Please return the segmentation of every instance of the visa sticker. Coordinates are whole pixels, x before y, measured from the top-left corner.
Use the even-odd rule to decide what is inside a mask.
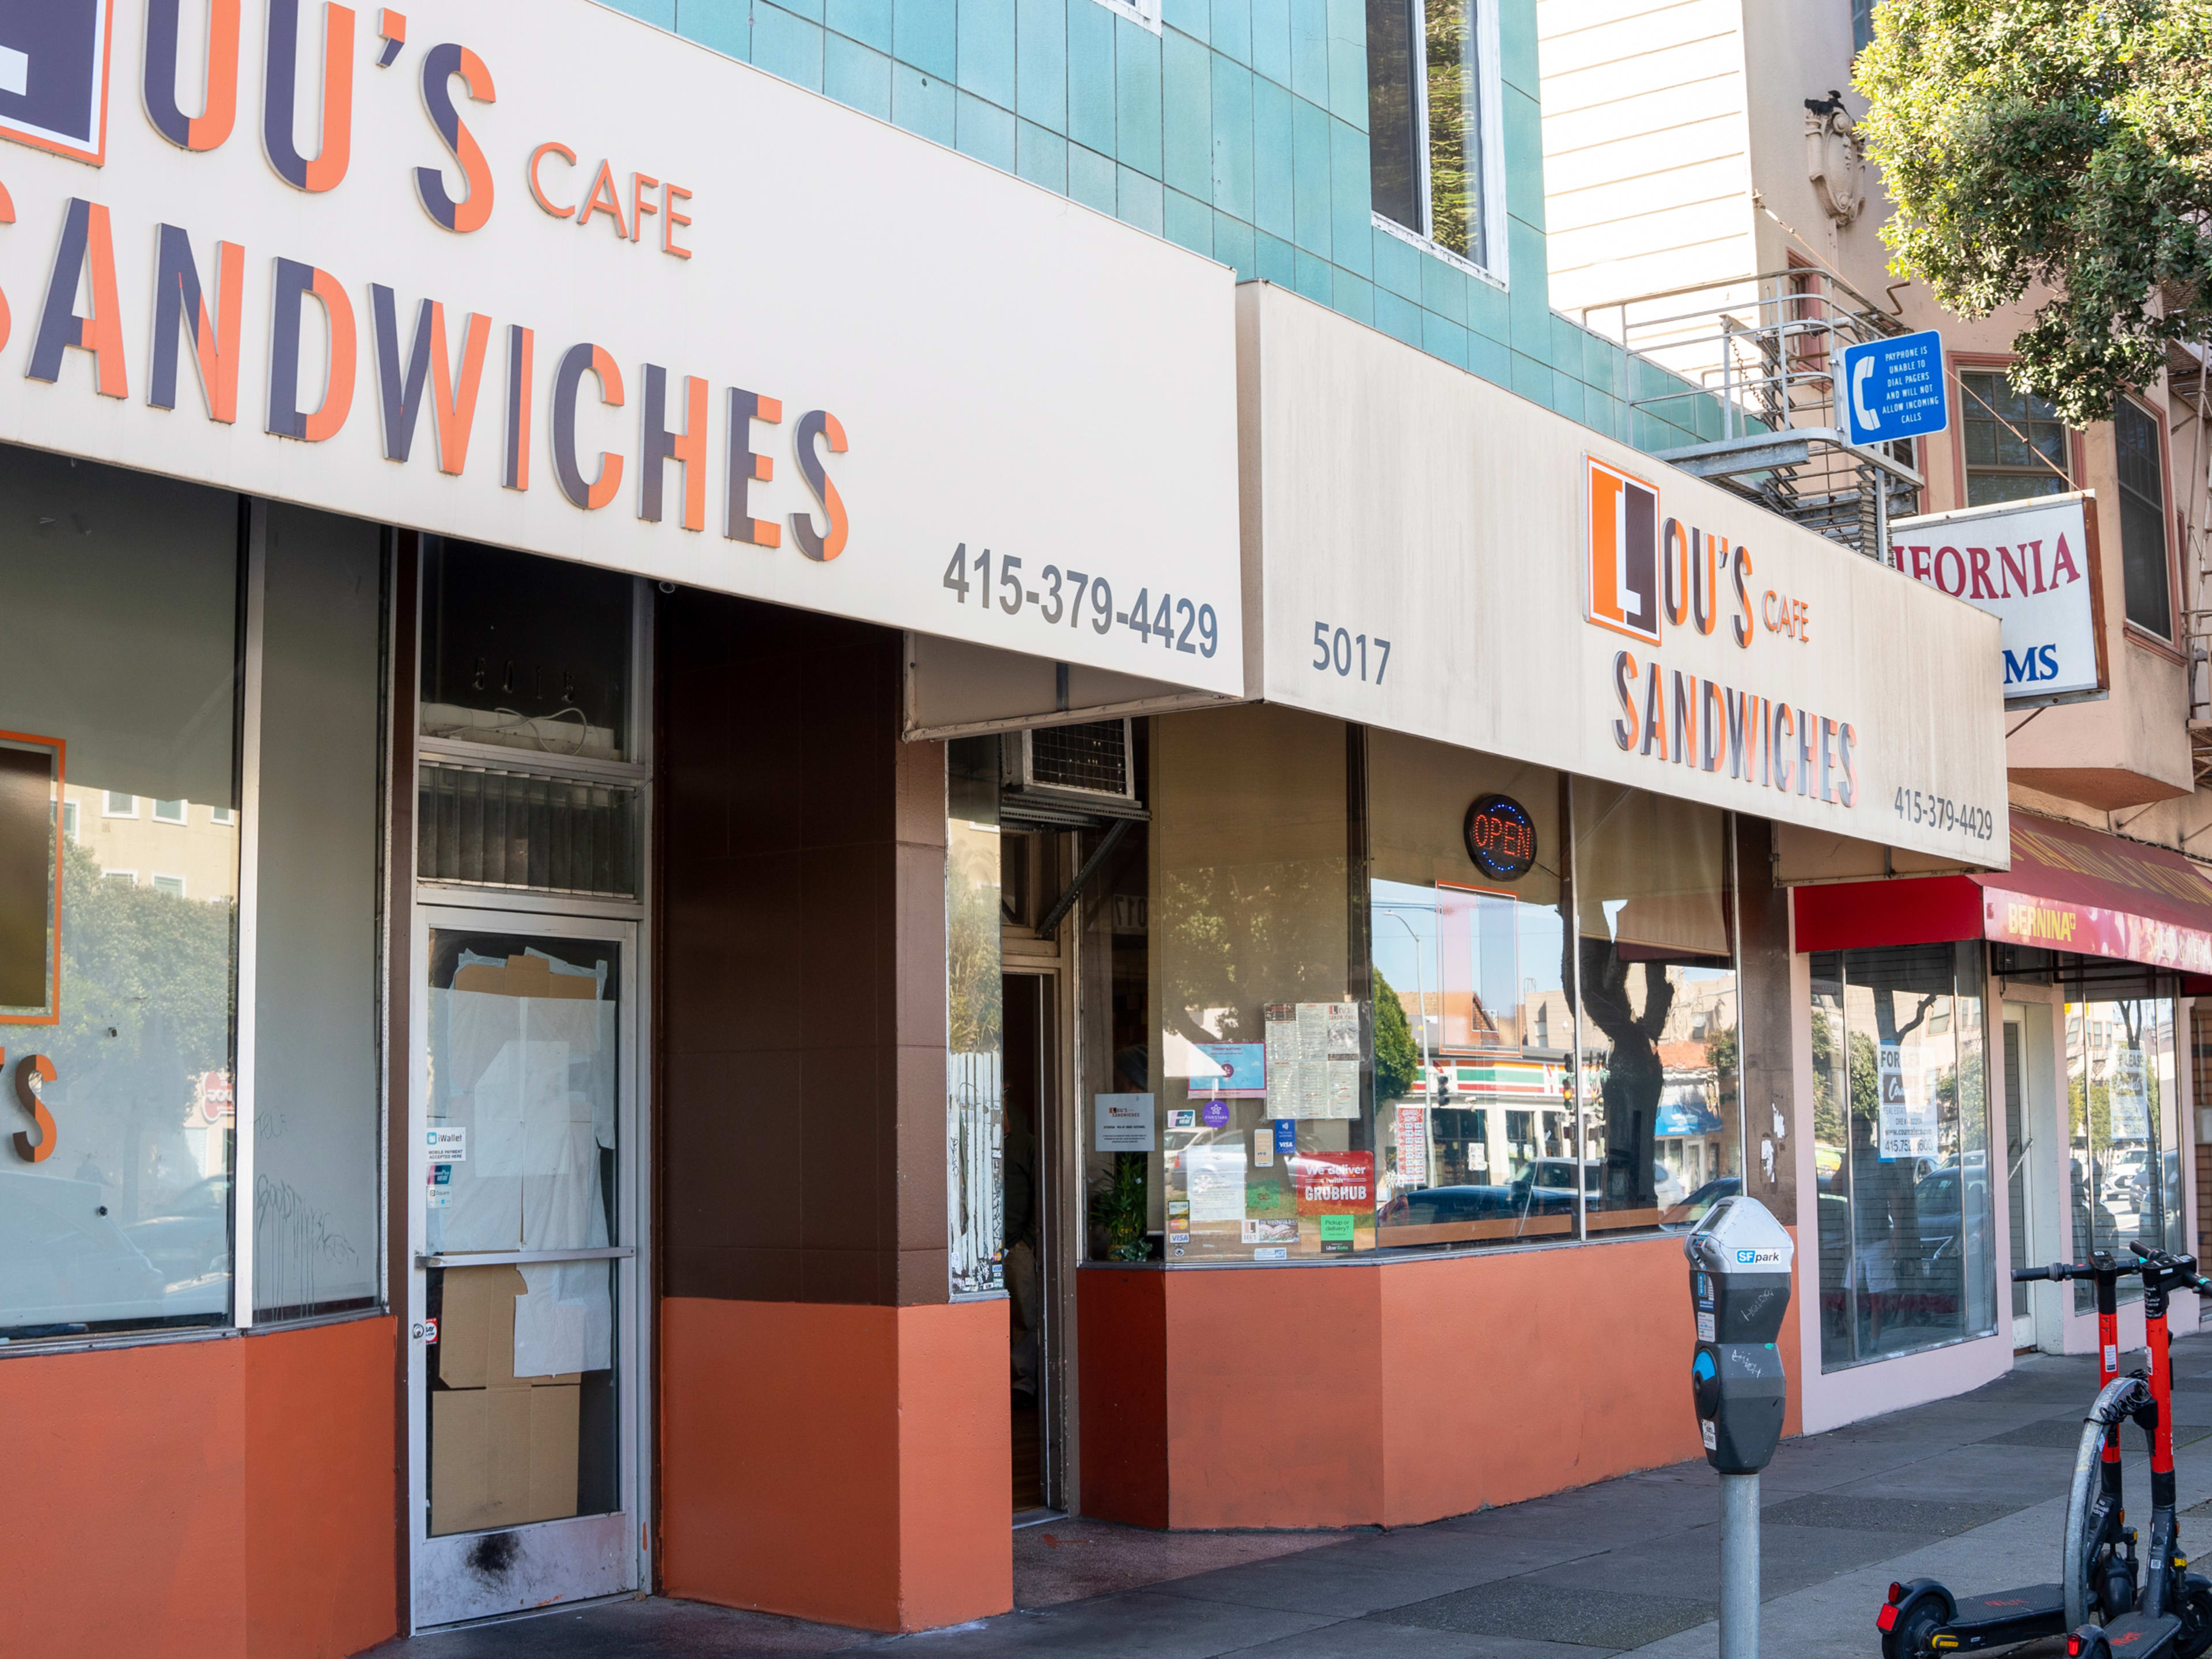
[[[1285,1261],[1287,1255],[1286,1246],[1256,1248],[1254,1252],[1254,1260],[1258,1261]]]

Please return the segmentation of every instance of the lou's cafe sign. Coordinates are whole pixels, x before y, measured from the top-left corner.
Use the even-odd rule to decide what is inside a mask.
[[[335,511],[1224,694],[1242,689],[1232,273],[989,167],[586,0],[409,0],[404,9],[315,0],[20,0],[0,9],[0,438]]]
[[[2102,618],[2102,591],[2094,492],[2080,492],[1895,520],[1891,526],[1893,561],[1906,574],[1997,617],[2001,622],[2003,690],[2008,708],[2091,700],[2108,695],[2109,683]]]

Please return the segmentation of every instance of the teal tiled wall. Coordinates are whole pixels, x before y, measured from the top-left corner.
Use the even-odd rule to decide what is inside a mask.
[[[1631,414],[1626,398],[1680,383],[1548,308],[1534,0],[1499,0],[1509,289],[1504,290],[1370,225],[1364,0],[1165,0],[1158,36],[1089,0],[615,0],[618,8],[1218,260],[1245,277],[1275,282],[1617,438],[1651,450],[1705,437],[1693,396]]]

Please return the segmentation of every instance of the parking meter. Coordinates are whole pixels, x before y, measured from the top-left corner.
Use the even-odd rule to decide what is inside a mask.
[[[1788,1304],[1794,1247],[1789,1234],[1761,1204],[1746,1195],[1720,1199],[1685,1240],[1698,1340],[1692,1373],[1695,1407],[1708,1462],[1723,1474],[1754,1474],[1771,1461],[1781,1432],[1786,1402],[1786,1378],[1776,1345]]]

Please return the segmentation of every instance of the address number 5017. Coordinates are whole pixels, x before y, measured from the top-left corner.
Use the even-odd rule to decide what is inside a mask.
[[[1346,628],[1316,621],[1313,625],[1313,642],[1316,654],[1310,665],[1317,672],[1334,671],[1339,678],[1350,678],[1356,672],[1362,683],[1382,684],[1390,655],[1391,641],[1376,635],[1371,641],[1366,633],[1353,634]],[[1375,650],[1370,657],[1370,642]]]

